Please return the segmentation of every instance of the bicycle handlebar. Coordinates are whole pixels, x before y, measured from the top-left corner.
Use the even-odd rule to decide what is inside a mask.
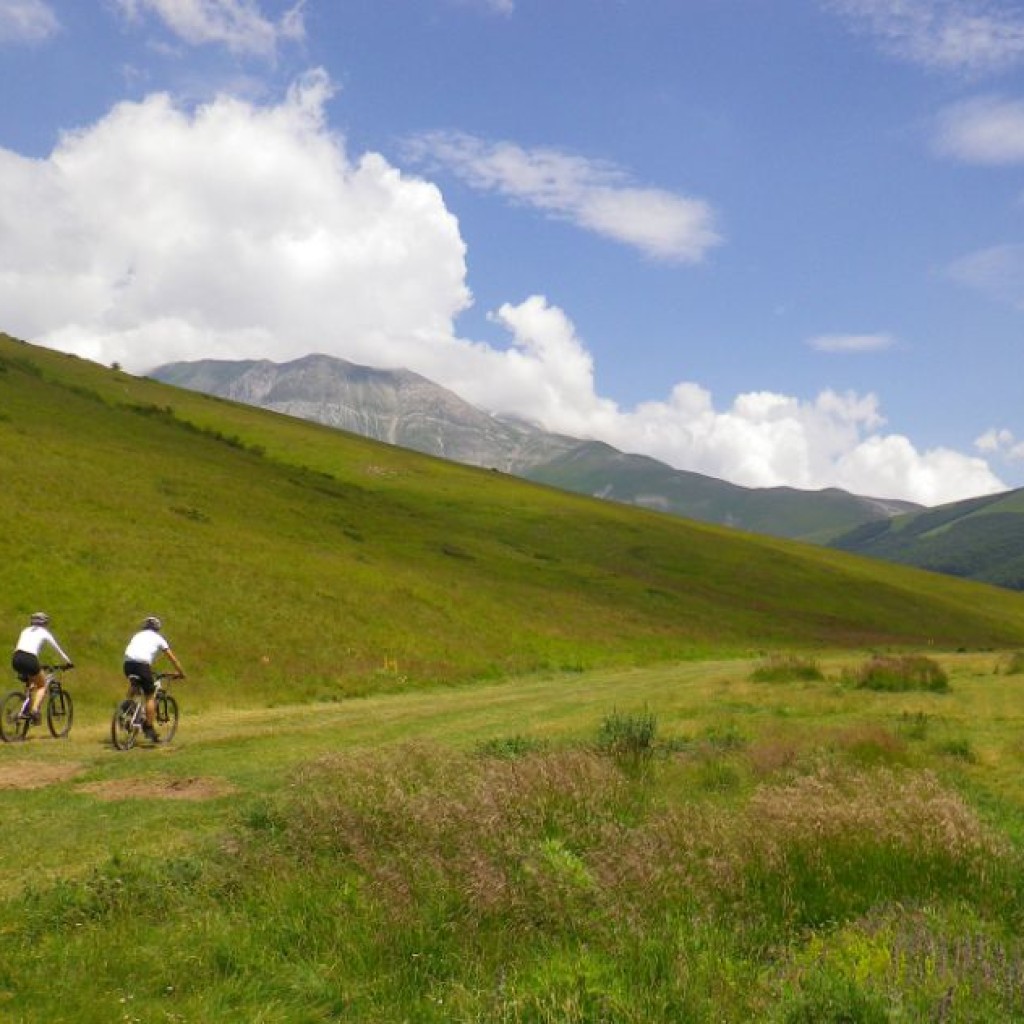
[[[73,669],[74,667],[73,663],[68,662],[60,665],[54,665],[44,664],[40,666],[41,670],[48,672],[68,671]]]

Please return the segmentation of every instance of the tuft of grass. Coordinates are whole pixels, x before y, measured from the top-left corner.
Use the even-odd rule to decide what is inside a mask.
[[[909,741],[921,741],[927,738],[931,721],[931,717],[926,712],[909,712],[903,711],[897,724],[897,735]]]
[[[948,674],[936,660],[924,655],[876,655],[858,667],[844,671],[844,681],[855,688],[886,692],[924,691],[939,693],[947,692],[949,688]]]
[[[780,653],[768,655],[755,667],[750,676],[751,681],[760,682],[821,681],[824,677],[817,659],[801,655]]]
[[[647,711],[636,713],[622,713],[615,710],[603,719],[598,731],[597,744],[599,749],[618,757],[637,760],[649,757],[653,754],[657,729],[657,720],[653,713]]]
[[[973,764],[977,762],[977,756],[970,741],[965,738],[953,738],[937,743],[934,750],[942,756]]]
[[[1017,675],[1024,674],[1024,652],[1020,651],[1015,651],[1005,656],[998,667],[998,671],[1007,675]]]
[[[834,744],[836,749],[842,751],[853,763],[866,767],[885,765],[892,766],[907,763],[907,745],[905,740],[881,724],[861,723],[841,730],[835,735]]]
[[[482,756],[507,759],[517,758],[543,751],[549,746],[546,741],[537,738],[521,735],[491,739],[477,743],[476,752]]]

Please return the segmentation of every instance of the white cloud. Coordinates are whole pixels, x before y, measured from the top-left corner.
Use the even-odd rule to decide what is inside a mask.
[[[518,306],[505,305],[496,317],[513,335],[514,349],[507,353],[478,349],[475,358],[464,362],[460,371],[438,379],[474,403],[495,410],[512,410],[538,421],[548,430],[602,440],[623,451],[647,454],[671,465],[753,487],[791,486],[806,489],[837,487],[868,496],[906,499],[930,505],[1006,489],[984,460],[942,448],[921,452],[905,436],[885,433],[877,396],[826,391],[810,402],[766,391],[738,395],[726,409],[716,409],[712,394],[694,382],[677,383],[667,400],[651,400],[627,411],[595,393],[592,360],[564,313],[536,295]]]
[[[525,149],[509,142],[490,143],[461,132],[424,133],[408,143],[410,157],[435,167],[445,167],[474,188],[497,193],[598,234],[632,246],[653,258],[692,263],[701,261],[709,249],[721,242],[712,208],[705,201],[654,188],[632,186],[625,172],[611,164],[581,158],[552,149]]]
[[[370,363],[380,358],[382,337],[414,348],[432,335],[450,336],[452,318],[468,304],[463,246],[457,226],[433,184],[405,177],[374,153],[350,162],[340,141],[325,129],[321,109],[331,90],[326,76],[316,71],[299,82],[280,105],[263,109],[225,96],[188,114],[163,95],[118,105],[99,123],[63,139],[47,161],[29,161],[0,149],[0,305],[10,330],[86,356],[141,369],[169,359],[265,354],[274,359],[321,348],[346,351]],[[392,354],[399,361],[409,353],[400,348]]]
[[[1024,440],[1018,440],[1012,431],[1004,428],[998,429],[994,428],[987,431],[974,441],[976,448],[985,455],[996,456],[1003,458],[1010,462],[1024,462]]]
[[[515,10],[515,0],[453,0],[451,1],[467,7],[478,7],[485,11],[507,16],[513,14]]]
[[[27,43],[41,42],[55,34],[60,28],[58,18],[48,3],[43,0],[0,0],[0,42]]]
[[[939,117],[935,143],[936,150],[941,154],[973,164],[999,166],[1024,162],[1024,101],[989,96],[976,98],[947,108]]]
[[[997,300],[1024,310],[1024,244],[1007,244],[987,248],[969,254],[954,262],[948,269],[949,276],[959,283],[972,288]]]
[[[807,340],[808,346],[818,351],[830,353],[857,353],[879,351],[891,348],[895,343],[895,339],[890,335],[883,332],[873,334],[826,334],[813,337]]]
[[[883,50],[899,59],[938,70],[980,73],[1002,70],[1024,59],[1024,14],[1019,7],[990,3],[985,0],[822,0],[824,6],[845,16],[855,25],[876,37]]]
[[[455,324],[470,302],[464,246],[457,223],[434,184],[403,174],[375,153],[349,157],[343,139],[328,131],[322,111],[332,86],[323,72],[311,72],[275,106],[263,107],[224,96],[194,110],[180,109],[165,94],[117,105],[100,121],[64,137],[47,159],[32,160],[0,148],[0,301],[6,332],[136,372],[177,359],[262,357],[285,361],[317,350],[376,367],[408,367],[491,410],[517,413],[555,431],[604,440],[622,450],[645,453],[673,465],[751,486],[842,487],[864,494],[934,503],[1004,488],[983,460],[943,450],[920,452],[906,438],[886,433],[876,397],[825,392],[812,401],[766,392],[743,394],[719,410],[709,392],[694,382],[679,382],[666,398],[624,409],[596,392],[593,358],[566,313],[538,295],[502,307],[493,315],[512,342],[502,349],[458,337]]]
[[[263,14],[258,0],[114,0],[124,14],[133,21],[139,21],[147,14],[155,15],[176,37],[191,45],[221,44],[232,52],[270,57],[275,53],[279,41],[301,39],[304,35],[303,7],[306,0],[300,0],[287,10],[276,23]]]

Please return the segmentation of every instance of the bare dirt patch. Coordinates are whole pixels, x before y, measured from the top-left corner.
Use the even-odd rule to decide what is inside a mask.
[[[55,764],[32,761],[18,761],[11,763],[0,762],[0,790],[23,790],[40,788],[73,778],[84,770],[82,765],[74,763],[61,763]]]
[[[80,786],[78,791],[85,792],[104,800],[146,799],[197,800],[214,799],[234,793],[236,788],[226,780],[210,777],[185,777],[156,776],[141,778],[130,782],[115,780],[90,783]]]

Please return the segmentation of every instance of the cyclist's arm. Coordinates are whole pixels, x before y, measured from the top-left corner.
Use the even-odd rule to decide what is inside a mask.
[[[65,663],[71,664],[71,658],[65,653],[56,640],[50,633],[49,638],[54,649],[58,653]]]
[[[181,676],[185,675],[184,669],[171,649],[168,647],[165,652],[174,665],[177,671]]]

